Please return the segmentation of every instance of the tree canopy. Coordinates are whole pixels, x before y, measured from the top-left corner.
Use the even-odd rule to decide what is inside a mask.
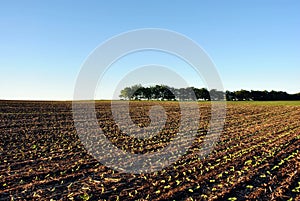
[[[214,89],[209,90],[205,88],[197,88],[193,87],[181,88],[177,89],[166,85],[159,85],[144,87],[140,84],[129,87],[122,89],[119,96],[121,99],[134,100],[186,100],[184,101],[193,100],[202,100],[206,101],[215,100],[222,100],[235,101],[244,101],[248,100],[259,101],[287,100],[300,100],[300,93],[294,94],[288,94],[287,92],[279,91],[266,91],[268,90],[261,91],[253,90],[249,91],[245,90],[232,91],[227,91],[225,92]]]

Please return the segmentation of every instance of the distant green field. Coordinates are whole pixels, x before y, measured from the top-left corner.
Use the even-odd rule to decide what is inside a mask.
[[[278,105],[295,106],[300,106],[300,101],[227,101],[227,104],[245,104],[262,105]]]
[[[274,105],[274,106],[278,105],[287,106],[300,106],[300,101],[226,101],[226,104],[237,104],[254,105],[265,105],[269,106]],[[176,101],[162,101],[154,100],[146,101],[148,100],[143,100],[143,102],[178,102]],[[208,101],[199,101],[199,103],[204,104],[209,104],[212,102]],[[102,102],[109,102],[112,100],[96,100],[97,103]],[[192,101],[182,101],[185,102],[194,102]],[[121,100],[113,100],[116,101],[123,101]],[[134,101],[136,100],[132,100],[130,101]],[[137,101],[135,102],[139,102],[141,101]],[[217,100],[216,102],[218,102]]]

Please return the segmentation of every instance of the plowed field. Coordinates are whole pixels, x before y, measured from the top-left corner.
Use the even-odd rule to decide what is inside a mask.
[[[141,174],[132,174],[119,172],[103,165],[87,153],[76,132],[73,121],[72,102],[0,101],[0,200],[134,200],[300,200],[300,104],[276,104],[228,103],[225,125],[221,136],[213,151],[206,157],[201,159],[195,154],[201,147],[209,125],[210,115],[210,103],[199,103],[200,122],[197,136],[187,153],[175,163],[157,172]],[[178,130],[180,123],[180,110],[177,102],[155,102],[134,101],[130,103],[130,113],[133,122],[141,127],[146,127],[150,125],[149,111],[150,105],[159,104],[165,108],[167,119],[164,129],[155,136],[148,139],[136,139],[120,131],[114,123],[110,108],[110,101],[98,101],[95,106],[99,123],[108,139],[116,146],[128,152],[143,154],[149,152],[154,152],[170,143]],[[113,152],[107,154],[113,157]]]

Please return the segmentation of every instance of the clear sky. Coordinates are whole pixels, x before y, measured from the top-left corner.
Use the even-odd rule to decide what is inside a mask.
[[[291,93],[300,92],[300,0],[238,0],[234,1],[212,0],[201,1],[157,0],[146,1],[136,0],[85,1],[63,0],[27,1],[2,0],[0,8],[0,99],[69,100],[73,98],[74,85],[81,66],[87,57],[99,44],[116,35],[130,30],[144,28],[160,28],[172,30],[187,36],[198,43],[208,54],[215,64],[226,90],[252,89],[259,90],[282,90]],[[133,64],[124,59],[123,64],[117,65],[98,88],[101,92],[98,98],[109,98],[111,91],[116,90],[106,80],[116,84],[126,70],[120,68],[124,66]],[[155,57],[155,63],[172,64],[163,62],[167,57],[147,53],[138,55],[139,61],[151,62],[142,59]],[[200,88],[201,81],[193,80],[190,84]],[[184,74],[186,70],[182,69],[178,72]],[[131,61],[135,61],[136,57],[132,57]]]

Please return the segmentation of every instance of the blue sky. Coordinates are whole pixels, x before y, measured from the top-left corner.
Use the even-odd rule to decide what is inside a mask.
[[[69,100],[73,98],[74,85],[81,66],[87,57],[97,46],[115,35],[135,29],[146,28],[162,28],[178,32],[190,38],[199,44],[208,54],[215,64],[226,90],[252,89],[263,90],[282,90],[291,93],[300,92],[300,11],[300,1],[285,0],[209,1],[163,1],[159,0],[147,1],[130,0],[124,1],[73,1],[69,0],[33,1],[29,0],[25,1],[1,0],[0,14],[0,99]],[[111,91],[115,90],[106,80],[116,84],[126,69],[117,69],[135,64],[134,60],[146,61],[144,53],[131,58],[132,62],[125,59],[112,71],[98,88],[100,92],[96,92],[96,98],[110,98]],[[153,58],[156,63],[163,62],[168,59],[155,54],[149,54],[146,58]],[[191,85],[201,86],[202,82],[193,79],[193,74],[187,74],[186,79],[192,80]],[[185,74],[187,70],[181,69],[179,73]]]

